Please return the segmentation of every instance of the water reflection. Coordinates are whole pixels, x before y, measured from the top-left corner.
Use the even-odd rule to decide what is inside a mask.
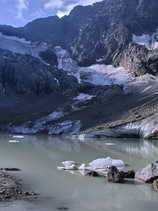
[[[27,202],[17,202],[9,204],[0,204],[0,211],[26,211],[30,210],[35,211],[55,211],[59,207],[67,207],[73,211],[101,211],[105,210],[112,211],[116,210],[120,211],[124,210],[133,211],[133,210],[146,211],[151,207],[150,211],[157,211],[157,193],[153,192],[149,185],[134,183],[121,185],[117,184],[107,184],[104,178],[97,178],[83,177],[79,175],[73,175],[66,172],[58,171],[57,168],[61,161],[66,160],[74,160],[80,162],[88,162],[97,158],[110,156],[115,159],[122,159],[126,163],[136,170],[145,166],[150,162],[158,158],[158,143],[155,141],[152,142],[148,141],[133,139],[104,139],[98,140],[91,139],[83,141],[82,142],[76,139],[71,139],[67,137],[35,136],[25,136],[22,138],[14,137],[20,141],[17,143],[9,143],[13,136],[4,135],[0,135],[0,167],[15,167],[23,169],[17,176],[21,177],[25,183],[30,185],[36,192],[40,192],[43,199],[36,202],[29,203]]]

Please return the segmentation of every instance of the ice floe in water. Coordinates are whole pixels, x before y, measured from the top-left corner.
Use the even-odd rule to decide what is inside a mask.
[[[13,135],[13,138],[23,139],[24,137],[25,136],[17,135]]]
[[[109,166],[115,166],[119,168],[124,168],[125,166],[124,162],[121,160],[111,159],[113,158],[108,157],[106,158],[100,158],[93,161],[88,164],[94,169],[100,169],[98,168],[102,169],[107,168]]]
[[[109,146],[113,146],[117,144],[112,143],[108,142],[110,143],[105,143],[105,145]]]
[[[64,166],[58,167],[56,168],[59,170],[66,170],[70,171],[74,170],[80,171],[78,172],[82,175],[88,175],[86,174],[92,172],[96,172],[101,176],[106,176],[110,166],[115,166],[120,169],[124,168],[125,166],[124,162],[122,160],[118,160],[108,157],[106,158],[99,158],[87,164],[83,163],[81,164],[74,161],[66,161],[62,162],[62,165]]]
[[[21,141],[17,140],[9,140],[9,143],[19,143]]]

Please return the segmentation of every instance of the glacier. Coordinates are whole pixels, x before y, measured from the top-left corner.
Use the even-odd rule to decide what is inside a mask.
[[[99,64],[95,64],[88,67],[80,67],[75,60],[72,59],[68,51],[64,49],[60,46],[56,46],[51,50],[53,50],[57,57],[58,65],[58,69],[67,72],[68,75],[71,75],[77,78],[78,82],[81,83],[87,82],[96,85],[113,85],[115,84],[120,85],[124,85],[128,83],[130,81],[134,79],[132,75],[125,68],[121,67],[115,67],[111,65]],[[46,43],[42,42],[34,42],[28,41],[23,38],[19,38],[14,36],[10,36],[4,35],[0,32],[0,48],[4,50],[8,50],[12,52],[24,55],[29,55],[40,58],[38,53],[46,51],[49,47],[50,49],[52,47]],[[143,37],[139,40],[143,39],[148,41],[149,40],[148,36],[143,35]],[[133,39],[138,42],[138,37],[134,36]]]
[[[66,71],[69,75],[72,75],[77,78],[78,82],[81,83],[87,82],[96,85],[112,85],[116,84],[119,85],[123,85],[134,79],[132,75],[129,71],[122,67],[114,67],[113,65],[97,64],[92,65],[88,67],[81,67],[71,58],[69,53],[66,50],[59,46],[54,47],[54,51],[57,57],[58,63],[58,69]]]
[[[39,57],[39,53],[43,51],[46,51],[48,48],[49,47],[47,43],[43,42],[35,42],[27,41],[23,38],[19,38],[14,36],[10,36],[4,35],[1,33],[0,34],[0,48],[4,50],[8,50],[13,52],[16,53],[24,55],[30,55],[35,57]]]

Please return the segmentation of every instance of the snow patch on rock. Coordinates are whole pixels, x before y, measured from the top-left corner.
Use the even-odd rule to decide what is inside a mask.
[[[146,47],[147,49],[152,50],[157,49],[158,47],[158,30],[156,30],[156,32],[151,35],[147,34],[143,34],[139,36],[133,34],[133,42],[139,44],[137,45],[142,45]]]
[[[81,93],[76,97],[72,99],[82,102],[83,101],[85,101],[90,100],[95,97],[94,95],[90,95],[82,93]]]

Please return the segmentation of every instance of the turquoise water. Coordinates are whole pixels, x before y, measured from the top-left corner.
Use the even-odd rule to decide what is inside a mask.
[[[146,185],[137,183],[121,184],[111,184],[106,182],[105,178],[98,178],[84,177],[79,175],[57,170],[57,166],[60,166],[61,161],[68,160],[74,160],[80,162],[88,162],[97,158],[105,157],[109,156],[115,159],[121,159],[131,167],[136,170],[145,166],[152,161],[158,160],[158,143],[134,139],[130,139],[112,140],[108,139],[96,140],[87,140],[81,143],[79,140],[66,138],[57,138],[45,136],[24,136],[24,138],[16,138],[9,135],[0,135],[0,167],[13,167],[20,168],[23,170],[14,174],[19,178],[22,179],[25,186],[40,194],[40,198],[35,201],[18,201],[10,203],[0,203],[0,211],[53,211],[57,210],[88,211],[131,211],[135,210],[144,211],[157,211],[158,207],[158,193],[153,192],[150,185]],[[9,143],[10,140],[17,140],[19,143]]]

